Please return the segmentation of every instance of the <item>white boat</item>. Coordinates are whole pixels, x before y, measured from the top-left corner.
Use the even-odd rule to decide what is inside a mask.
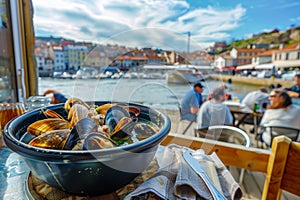
[[[186,84],[199,82],[205,80],[205,78],[200,71],[194,68],[186,67],[184,68],[179,68],[172,71],[167,74],[166,79],[168,84]]]
[[[70,73],[66,72],[63,72],[63,74],[61,76],[62,79],[72,79],[73,77]]]
[[[98,72],[98,70],[93,68],[81,68],[83,69],[79,69],[76,73],[73,78],[80,79],[93,79],[97,78]]]

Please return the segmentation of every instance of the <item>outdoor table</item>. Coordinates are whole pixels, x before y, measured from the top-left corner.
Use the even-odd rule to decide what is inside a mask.
[[[245,105],[244,105],[239,102],[229,101],[225,101],[224,103],[228,106],[234,118],[234,126],[238,127],[242,124],[244,124],[246,119],[250,117],[250,118],[253,117],[253,122],[255,138],[257,139],[258,134],[259,122],[259,117],[260,119],[263,115],[263,113],[257,113],[245,107]],[[238,119],[240,120],[236,120],[237,116],[239,116]]]

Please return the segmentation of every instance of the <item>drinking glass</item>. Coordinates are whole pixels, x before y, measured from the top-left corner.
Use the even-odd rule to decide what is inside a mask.
[[[51,105],[50,104],[50,98],[49,98],[45,96],[32,96],[27,99],[27,109],[28,111],[43,107]]]
[[[16,102],[18,103],[0,103],[0,148],[2,147],[3,141],[3,135],[2,131],[5,126],[9,121],[18,116],[24,113],[25,111],[25,107],[23,103]]]
[[[24,113],[25,111],[25,107],[23,103],[18,102],[16,103],[0,103],[0,128],[1,132],[2,130],[7,123],[12,119]]]

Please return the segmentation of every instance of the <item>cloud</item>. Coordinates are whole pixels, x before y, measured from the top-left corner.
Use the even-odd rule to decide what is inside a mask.
[[[239,27],[239,24],[247,10],[240,5],[235,6],[230,9],[222,9],[209,6],[205,8],[193,8],[188,2],[181,0],[167,0],[163,1],[141,0],[129,0],[125,1],[117,0],[104,1],[90,0],[50,0],[33,0],[34,12],[34,22],[36,34],[49,33],[49,35],[60,36],[76,40],[91,41],[101,43],[108,41],[115,43],[120,41],[126,45],[130,43],[137,46],[144,44],[155,45],[159,48],[167,48],[171,46],[175,46],[182,50],[186,44],[186,33],[191,31],[191,37],[194,41],[193,44],[211,44],[212,41],[225,40],[230,38],[229,32]],[[122,38],[118,37],[122,34]]]

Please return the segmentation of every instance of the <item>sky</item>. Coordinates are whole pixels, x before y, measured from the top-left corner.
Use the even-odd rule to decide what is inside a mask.
[[[276,28],[282,31],[294,27],[300,26],[300,1],[296,0],[50,0],[32,0],[34,9],[34,27],[36,36],[47,36],[62,37],[79,41],[86,41],[101,44],[113,44],[124,45],[128,47],[150,47],[181,51],[191,51],[203,49],[211,45],[215,42],[224,41],[228,43],[233,40],[245,39],[251,34],[255,34],[272,30]]]

